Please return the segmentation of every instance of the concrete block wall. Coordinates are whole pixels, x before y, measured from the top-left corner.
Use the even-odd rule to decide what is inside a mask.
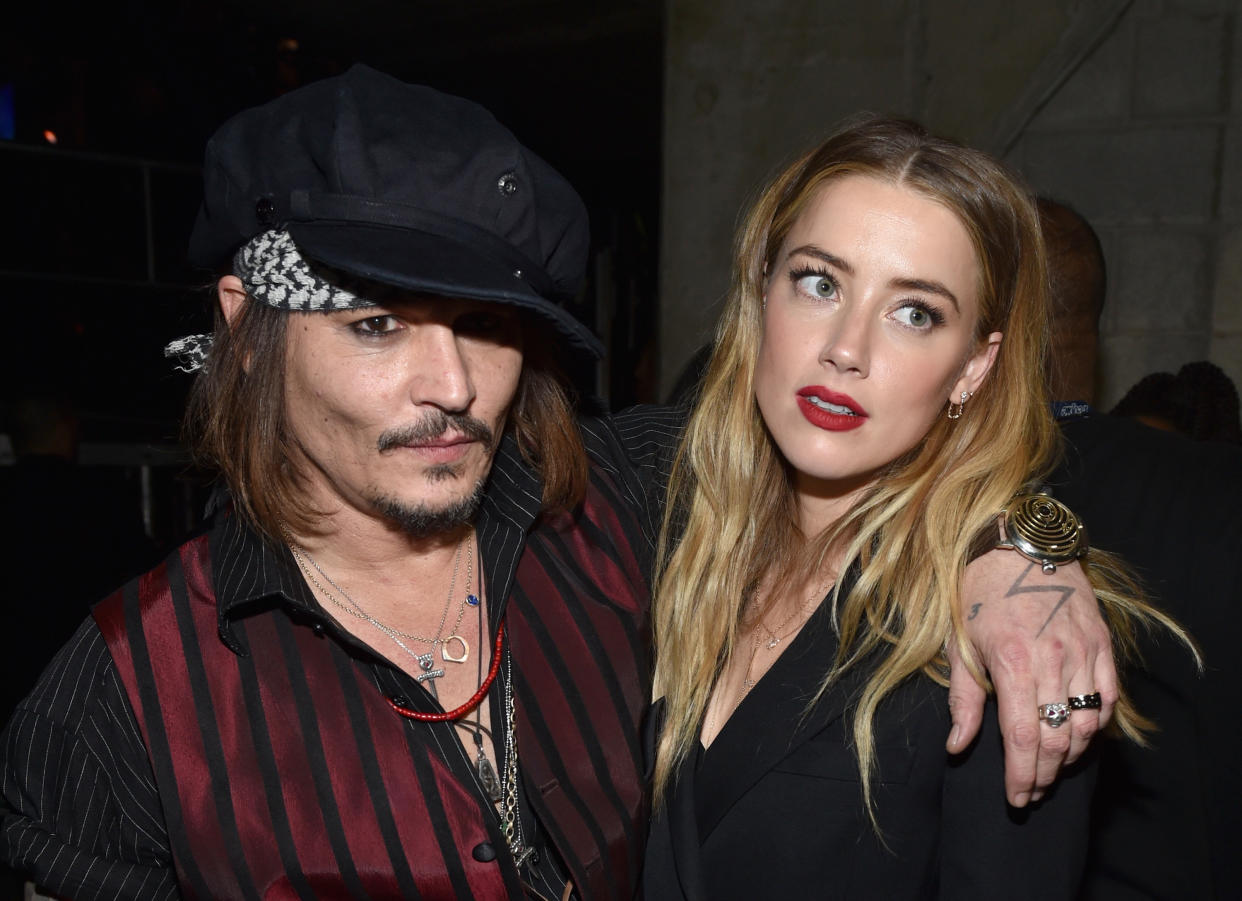
[[[1242,20],[1236,0],[1136,0],[1031,121],[1006,157],[1038,190],[1079,208],[1101,235],[1109,272],[1109,289],[1102,323],[1100,406],[1111,407],[1140,377],[1155,371],[1175,371],[1189,360],[1212,359],[1242,386],[1242,205],[1238,194],[1242,176],[1242,75],[1237,62],[1242,49]]]
[[[741,207],[778,167],[825,134],[833,122],[859,109],[908,109],[910,29],[909,2],[824,3],[813,0],[764,0],[758,1],[670,0],[666,17],[665,120],[661,244],[661,393],[667,395],[686,361],[709,337],[729,282],[729,250]]]
[[[661,384],[666,391],[696,347],[708,338],[728,282],[729,248],[739,209],[775,168],[830,130],[833,123],[862,108],[913,115],[933,128],[1003,154],[1039,190],[1080,208],[1101,234],[1111,278],[1102,332],[1101,406],[1109,407],[1143,374],[1211,358],[1242,386],[1242,0],[925,0],[759,0],[669,0],[667,9],[665,131],[661,279]]]

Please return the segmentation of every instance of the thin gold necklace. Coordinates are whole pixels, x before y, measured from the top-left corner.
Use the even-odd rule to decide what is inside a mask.
[[[760,630],[768,633],[767,647],[772,650],[782,641],[788,638],[793,634],[781,636],[777,633],[783,632],[795,619],[805,612],[808,606],[817,599],[822,599],[827,589],[827,583],[824,583],[811,595],[788,617],[773,630],[767,627],[761,616],[756,624],[756,630],[751,642],[751,650],[743,680],[740,694],[730,709],[728,716],[731,717],[736,711],[757,682],[751,675],[761,641]],[[706,724],[707,731],[713,735],[713,742],[718,733],[714,732],[716,717],[709,714]]]
[[[793,635],[780,635],[788,626],[803,615],[812,602],[823,597],[827,585],[822,585],[774,629],[768,627],[760,615],[752,641],[752,648],[742,686],[742,691],[734,710],[758,681],[750,678],[754,663],[761,642],[760,629],[769,635],[766,645],[769,650],[774,649],[779,643]]]

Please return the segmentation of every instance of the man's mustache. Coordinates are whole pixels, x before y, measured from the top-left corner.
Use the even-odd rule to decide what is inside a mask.
[[[451,430],[471,440],[479,441],[489,448],[494,444],[494,433],[486,423],[466,413],[450,413],[443,411],[434,411],[417,423],[384,431],[377,440],[378,451],[383,452],[402,446],[425,443],[438,438]]]

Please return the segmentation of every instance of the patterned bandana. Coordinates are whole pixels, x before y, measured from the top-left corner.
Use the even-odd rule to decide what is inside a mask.
[[[328,282],[314,272],[287,232],[282,230],[269,230],[254,237],[239,249],[234,258],[234,271],[250,296],[277,309],[307,312],[351,309],[370,306],[374,304]]]
[[[341,310],[373,306],[373,303],[328,282],[314,272],[287,232],[280,230],[269,230],[254,237],[239,249],[234,257],[234,271],[250,296],[277,309],[307,312]],[[164,346],[164,357],[174,361],[174,369],[192,374],[205,368],[213,337],[208,334],[194,334],[177,339]]]

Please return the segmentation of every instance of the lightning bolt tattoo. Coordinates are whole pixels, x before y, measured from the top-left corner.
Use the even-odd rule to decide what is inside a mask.
[[[1045,621],[1036,634],[1036,638],[1040,637],[1052,620],[1075,592],[1074,588],[1067,585],[1024,585],[1027,576],[1036,567],[1036,563],[1030,563],[1007,592],[1005,598],[1027,593],[1058,592],[1062,595]]]

